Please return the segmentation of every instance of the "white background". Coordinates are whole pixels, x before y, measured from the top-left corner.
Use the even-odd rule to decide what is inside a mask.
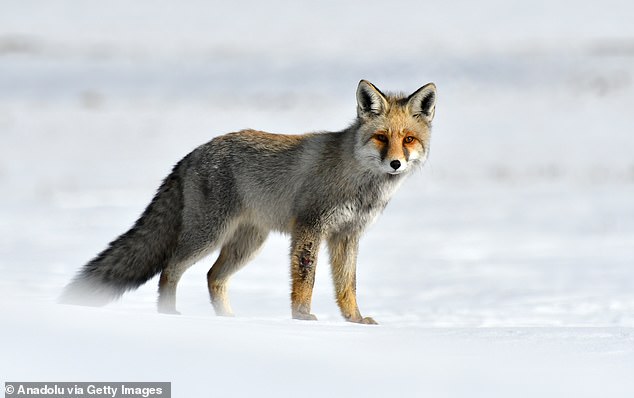
[[[0,381],[172,381],[173,396],[271,396],[598,397],[634,396],[634,130],[634,10],[629,2],[500,1],[406,2],[353,1],[295,2],[142,1],[2,1],[0,9],[0,309],[3,320],[0,335]],[[192,149],[218,135],[248,127],[283,133],[344,129],[355,117],[355,88],[363,77],[383,90],[410,92],[433,80],[439,89],[430,160],[423,170],[410,178],[361,242],[357,291],[362,313],[376,317],[381,327],[344,324],[335,304],[325,255],[319,265],[312,309],[321,321],[310,323],[289,320],[288,238],[274,234],[258,257],[232,280],[231,293],[236,319],[216,318],[208,302],[205,275],[214,258],[197,263],[183,278],[177,299],[181,317],[155,315],[156,279],[104,309],[58,306],[55,298],[79,268],[134,222],[174,163]]]

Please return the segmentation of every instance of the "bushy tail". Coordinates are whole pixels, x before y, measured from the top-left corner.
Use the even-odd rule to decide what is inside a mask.
[[[125,292],[139,287],[165,268],[173,254],[177,244],[182,222],[183,194],[179,163],[174,168],[172,172],[163,182],[152,201],[132,228],[109,244],[107,248],[82,268],[76,276],[66,287],[60,298],[60,303],[94,306],[101,306],[120,297]]]

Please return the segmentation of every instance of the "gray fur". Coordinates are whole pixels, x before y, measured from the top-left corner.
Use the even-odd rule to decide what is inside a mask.
[[[250,130],[246,130],[217,137],[194,150],[175,166],[148,207],[133,228],[112,242],[109,247],[86,265],[66,288],[61,299],[65,303],[101,305],[142,284],[162,271],[159,287],[159,311],[175,312],[176,286],[184,271],[195,262],[217,249],[222,249],[218,259],[207,275],[213,305],[219,314],[230,314],[231,310],[226,297],[226,284],[230,276],[252,258],[271,231],[293,234],[302,228],[333,242],[349,237],[355,243],[363,230],[383,209],[405,175],[386,174],[372,161],[357,155],[360,146],[366,145],[368,132],[362,128],[373,114],[363,114],[359,103],[360,114],[356,122],[344,131],[308,134],[299,136],[283,136]],[[358,91],[376,101],[374,90],[362,82]],[[388,108],[387,100],[380,91],[381,107]],[[403,101],[404,97],[398,97],[391,102]]]

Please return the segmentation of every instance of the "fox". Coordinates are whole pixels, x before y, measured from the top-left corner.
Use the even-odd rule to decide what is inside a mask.
[[[273,230],[290,235],[291,317],[300,320],[317,320],[310,308],[320,245],[327,244],[336,301],[345,321],[363,324],[378,324],[373,318],[361,316],[356,297],[356,269],[360,237],[366,228],[376,219],[407,175],[424,164],[429,155],[432,121],[435,115],[436,89],[435,83],[428,83],[409,95],[384,93],[367,80],[360,80],[356,91],[357,113],[355,120],[343,131],[285,135],[248,129],[219,136],[193,150],[175,165],[135,224],[89,262],[83,266],[62,292],[60,302],[67,304],[102,306],[137,288],[159,274],[157,307],[159,313],[180,314],[176,308],[177,286],[184,272],[195,263],[219,249],[218,256],[206,275],[209,298],[216,314],[220,316],[234,316],[227,292],[230,278],[253,258]]]

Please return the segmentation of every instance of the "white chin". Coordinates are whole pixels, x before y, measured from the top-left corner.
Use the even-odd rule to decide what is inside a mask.
[[[391,170],[393,171],[388,171],[388,174],[393,175],[397,175],[401,174],[406,170],[401,170],[403,171],[395,170],[397,171]]]

